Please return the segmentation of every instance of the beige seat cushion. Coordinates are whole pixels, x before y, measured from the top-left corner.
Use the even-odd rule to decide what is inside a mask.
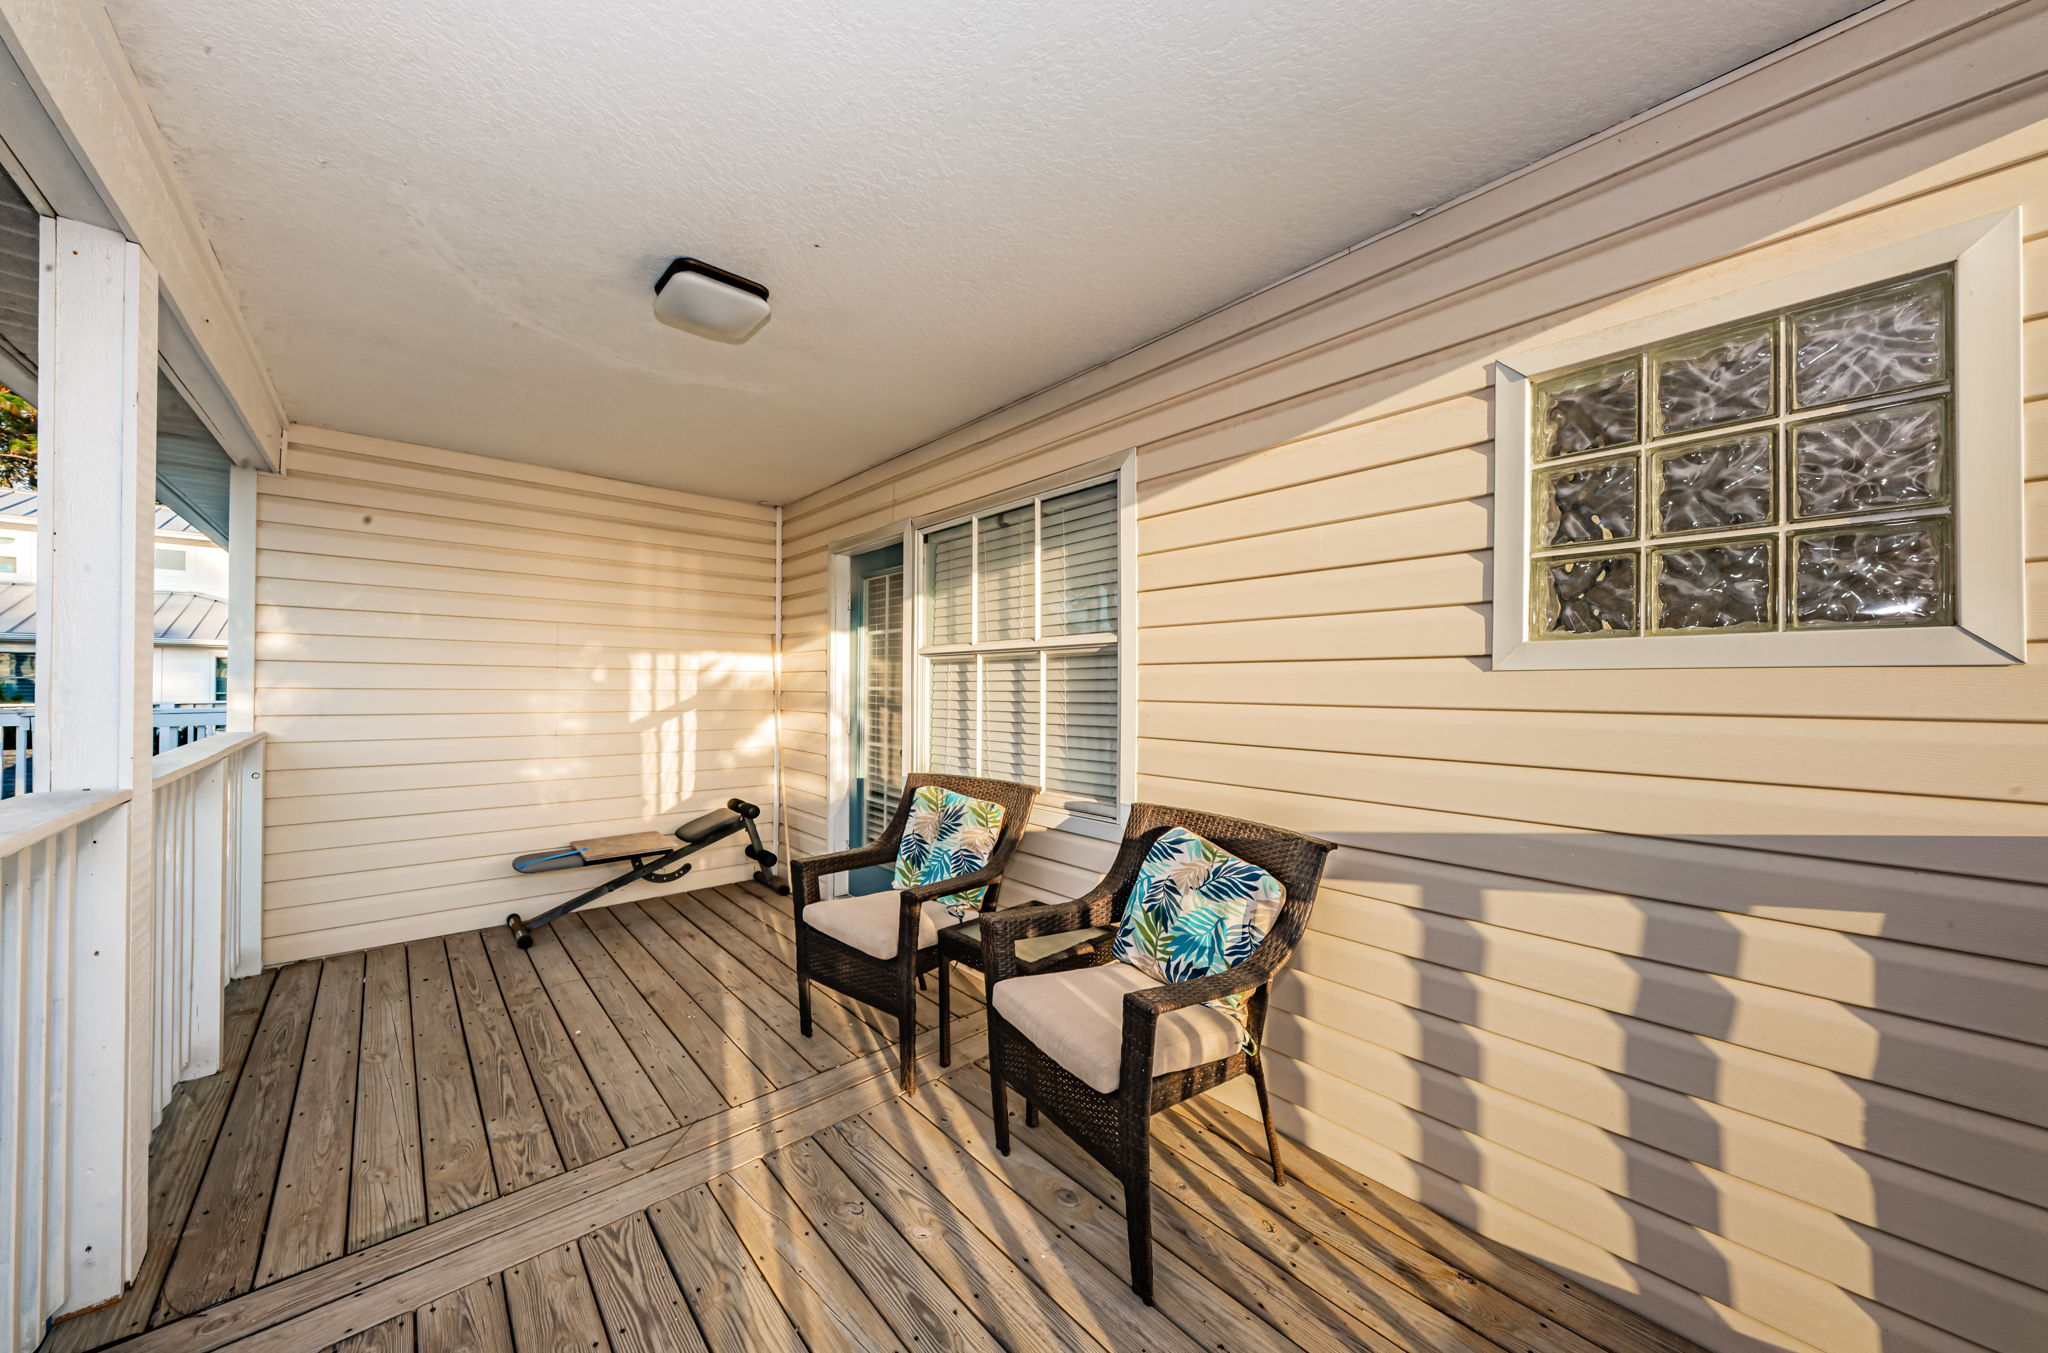
[[[817,930],[881,960],[896,957],[899,927],[900,892],[895,890],[824,900],[803,909],[803,920]],[[922,902],[917,946],[924,949],[935,945],[938,930],[956,924],[956,920],[940,901]]]
[[[1116,1091],[1121,1077],[1123,998],[1126,993],[1163,985],[1126,962],[1113,962],[1092,968],[1012,978],[994,985],[994,1008],[1019,1033],[1085,1083],[1104,1095]],[[1184,1070],[1235,1054],[1242,1044],[1242,1029],[1227,1015],[1203,1004],[1162,1014],[1155,1032],[1153,1074]]]

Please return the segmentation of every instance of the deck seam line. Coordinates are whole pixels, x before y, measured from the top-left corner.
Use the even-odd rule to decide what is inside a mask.
[[[613,1155],[516,1190],[471,1209],[157,1327],[113,1346],[134,1353],[205,1353],[225,1347],[295,1349],[324,1346],[423,1304],[373,1306],[380,1313],[310,1340],[299,1334],[301,1323],[342,1302],[364,1301],[387,1284],[528,1227],[534,1236],[577,1238],[593,1228],[579,1220],[548,1224],[574,1207],[599,1207],[601,1199],[627,1191],[644,1192],[655,1173],[711,1156],[720,1149],[751,1134],[760,1138],[755,1154],[726,1163],[719,1172],[760,1158],[790,1142],[776,1140],[775,1125],[790,1116],[842,1098],[853,1103],[896,1074],[896,1051],[891,1046],[844,1065],[865,1072],[849,1083],[808,1099],[791,1094],[795,1104],[760,1119],[757,1106],[777,1092],[677,1129]],[[320,1289],[327,1271],[341,1265],[371,1270],[347,1289],[300,1310],[284,1306],[300,1288]],[[923,1079],[937,1079],[979,1060],[982,1016],[963,1022],[952,1068],[928,1068]],[[521,1214],[543,1207],[548,1210],[468,1236],[493,1219],[474,1215],[484,1209]],[[492,1269],[492,1273],[552,1247],[556,1240],[547,1239]],[[577,1180],[596,1173],[618,1176],[613,1182],[582,1192]],[[422,1299],[435,1300],[485,1275],[479,1272]],[[431,1244],[433,1231],[460,1228],[444,1247]],[[605,1225],[649,1204],[630,1204],[595,1225]],[[723,1133],[697,1145],[682,1138],[708,1130]],[[834,1073],[824,1072],[786,1088],[794,1092]],[[401,1267],[379,1272],[379,1251]],[[620,1160],[637,1152],[652,1160],[650,1165]],[[862,1104],[839,1117],[865,1112],[872,1104]],[[745,1117],[753,1121],[722,1131]],[[936,1050],[919,1056],[936,1060]]]

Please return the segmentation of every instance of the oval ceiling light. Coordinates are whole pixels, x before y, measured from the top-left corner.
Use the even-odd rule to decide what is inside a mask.
[[[768,289],[761,284],[693,258],[681,257],[672,260],[655,285],[654,314],[663,324],[733,345],[745,341],[769,319]]]

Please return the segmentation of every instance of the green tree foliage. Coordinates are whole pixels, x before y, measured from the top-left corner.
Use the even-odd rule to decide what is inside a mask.
[[[34,489],[37,483],[37,412],[31,404],[4,386],[0,386],[0,482],[17,489]]]

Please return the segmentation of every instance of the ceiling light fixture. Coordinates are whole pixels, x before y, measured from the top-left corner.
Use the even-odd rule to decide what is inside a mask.
[[[680,257],[671,261],[655,285],[654,314],[661,323],[718,341],[735,344],[746,341],[770,316],[767,287],[694,258]]]

